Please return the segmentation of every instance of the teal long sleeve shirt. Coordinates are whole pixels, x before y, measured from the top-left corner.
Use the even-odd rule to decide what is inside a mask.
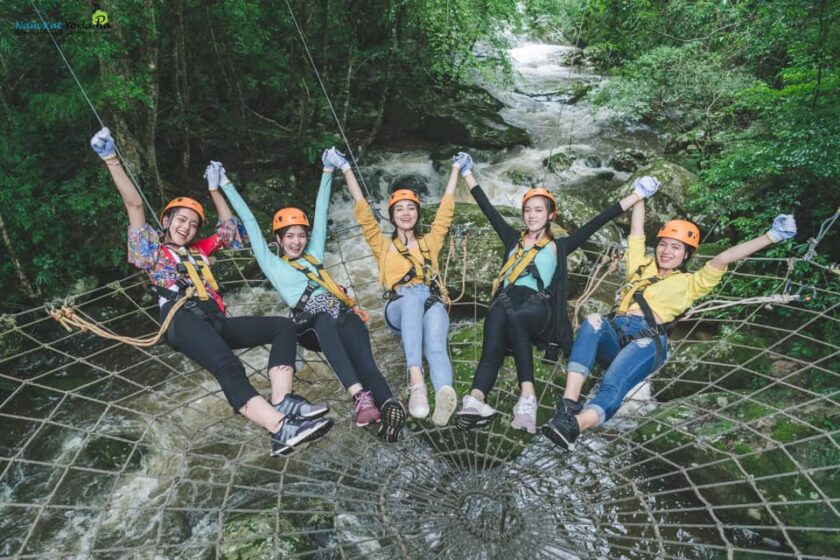
[[[292,309],[303,295],[309,280],[304,273],[297,270],[271,251],[253,214],[231,182],[221,187],[229,200],[234,211],[244,226],[250,239],[254,255],[263,273],[288,306]],[[315,258],[319,263],[323,262],[327,231],[327,216],[331,192],[332,173],[324,172],[322,176],[315,207],[315,214],[308,243],[304,252]],[[304,259],[296,260],[314,272],[316,268]],[[323,293],[327,291],[319,286],[312,294]]]

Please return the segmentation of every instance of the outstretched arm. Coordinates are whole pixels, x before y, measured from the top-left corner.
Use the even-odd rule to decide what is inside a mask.
[[[104,161],[115,185],[123,200],[126,207],[131,227],[136,229],[145,226],[145,214],[143,201],[139,193],[128,177],[117,156],[114,141],[108,128],[104,127],[91,138],[91,147]]]
[[[645,203],[643,199],[639,199],[633,206],[631,217],[631,222],[630,235],[644,235],[645,207]]]
[[[771,228],[766,234],[739,244],[724,251],[714,257],[709,264],[719,270],[724,270],[730,264],[736,261],[747,257],[771,245],[794,237],[798,231],[793,214],[780,214],[775,218]]]
[[[479,185],[475,177],[472,172],[473,163],[471,157],[465,153],[461,152],[453,158],[453,167],[457,166],[467,185],[470,189],[471,194],[506,247],[517,239],[519,235],[516,229],[510,225],[506,221],[488,199],[486,195]]]

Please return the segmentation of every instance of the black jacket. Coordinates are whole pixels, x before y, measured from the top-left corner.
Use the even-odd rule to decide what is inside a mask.
[[[568,296],[567,291],[568,280],[567,255],[578,248],[606,223],[618,216],[623,212],[618,202],[602,212],[569,236],[555,238],[557,266],[550,285],[547,289],[550,299],[552,324],[543,337],[542,342],[558,344],[567,357],[570,353],[573,341],[573,332],[567,309]],[[521,236],[521,232],[507,223],[490,202],[479,185],[470,190],[472,195],[503,242],[505,249],[502,262],[506,261],[508,255],[517,245]]]

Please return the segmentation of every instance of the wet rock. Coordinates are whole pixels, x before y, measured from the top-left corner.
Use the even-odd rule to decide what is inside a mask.
[[[583,162],[586,167],[591,168],[600,168],[602,165],[602,160],[597,156],[591,155],[583,158]]]
[[[608,165],[618,171],[627,172],[632,172],[646,164],[653,158],[653,154],[649,151],[635,148],[628,148],[617,151],[612,157]]]
[[[429,191],[428,184],[428,178],[420,175],[398,175],[390,179],[389,182],[388,193],[398,189],[409,189],[421,195],[428,195]]]
[[[514,169],[509,169],[504,175],[512,181],[515,185],[523,185],[529,187],[533,187],[537,182],[537,178],[529,173]]]
[[[568,155],[563,152],[557,152],[544,159],[542,163],[551,173],[559,173],[568,170],[571,166],[574,160],[574,156]]]
[[[636,170],[619,191],[622,195],[632,193],[632,185],[636,178],[644,176],[654,176],[660,181],[661,185],[657,193],[646,201],[645,232],[648,240],[654,239],[662,224],[668,220],[677,218],[697,220],[699,217],[689,212],[687,206],[689,188],[698,182],[699,178],[689,170],[679,165],[666,161],[657,161]],[[631,212],[625,212],[616,219],[616,223],[629,229]]]
[[[97,287],[99,283],[97,278],[94,276],[85,276],[76,280],[71,286],[67,295],[73,296],[74,295],[79,295],[92,290]]]
[[[278,551],[281,558],[312,550],[312,546],[296,527],[283,517],[279,519],[280,524],[279,533],[275,527],[275,514],[270,513],[252,513],[235,516],[225,521],[222,533],[221,551],[221,557],[225,559],[238,560],[253,560],[265,558],[273,558]]]
[[[477,86],[469,86],[443,90],[428,91],[420,93],[408,92],[394,99],[388,104],[378,142],[385,143],[395,139],[402,142],[411,136],[438,144],[450,144],[468,146],[475,148],[501,149],[516,145],[530,146],[530,138],[525,130],[506,123],[498,113],[505,105]]]
[[[649,453],[667,454],[669,460],[681,465],[691,465],[691,479],[712,507],[726,506],[718,510],[727,525],[755,526],[757,522],[769,528],[778,525],[809,527],[829,527],[836,524],[836,514],[829,507],[814,503],[772,508],[777,518],[770,518],[765,509],[749,505],[763,499],[775,501],[816,500],[820,497],[813,487],[816,483],[828,497],[840,493],[840,480],[823,470],[836,467],[836,453],[826,453],[826,446],[832,447],[819,426],[837,426],[840,421],[840,411],[828,402],[814,400],[804,404],[802,394],[783,386],[774,386],[757,393],[751,390],[738,391],[746,398],[739,398],[731,393],[715,393],[695,394],[660,408],[634,432],[632,437]],[[834,533],[822,531],[790,531],[790,538],[799,550],[817,556],[831,554],[840,547],[840,537]],[[764,532],[752,536],[753,540],[775,548],[778,534]],[[724,396],[729,404],[719,409],[717,401]],[[796,416],[778,413],[792,407]],[[807,471],[816,473],[809,478],[799,474]],[[792,476],[778,476],[789,472]]]

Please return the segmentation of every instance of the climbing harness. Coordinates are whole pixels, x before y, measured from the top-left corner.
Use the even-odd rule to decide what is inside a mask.
[[[283,255],[282,259],[296,270],[306,275],[309,280],[304,292],[292,310],[292,315],[300,323],[305,322],[308,318],[305,311],[306,306],[313,292],[319,287],[324,289],[338,300],[349,310],[355,312],[365,323],[369,318],[366,312],[359,307],[355,299],[348,295],[344,288],[335,282],[322,263],[309,254],[304,254],[303,258],[314,267],[314,271],[302,264]]]
[[[523,244],[524,234],[521,237],[516,250],[506,262],[501,269],[497,277],[493,283],[492,291],[495,295],[504,284],[504,280],[507,280],[508,286],[513,285],[517,279],[521,277],[526,271],[536,279],[540,293],[544,291],[544,284],[534,263],[533,262],[539,252],[553,240],[546,236],[541,237],[535,244],[526,249]]]

